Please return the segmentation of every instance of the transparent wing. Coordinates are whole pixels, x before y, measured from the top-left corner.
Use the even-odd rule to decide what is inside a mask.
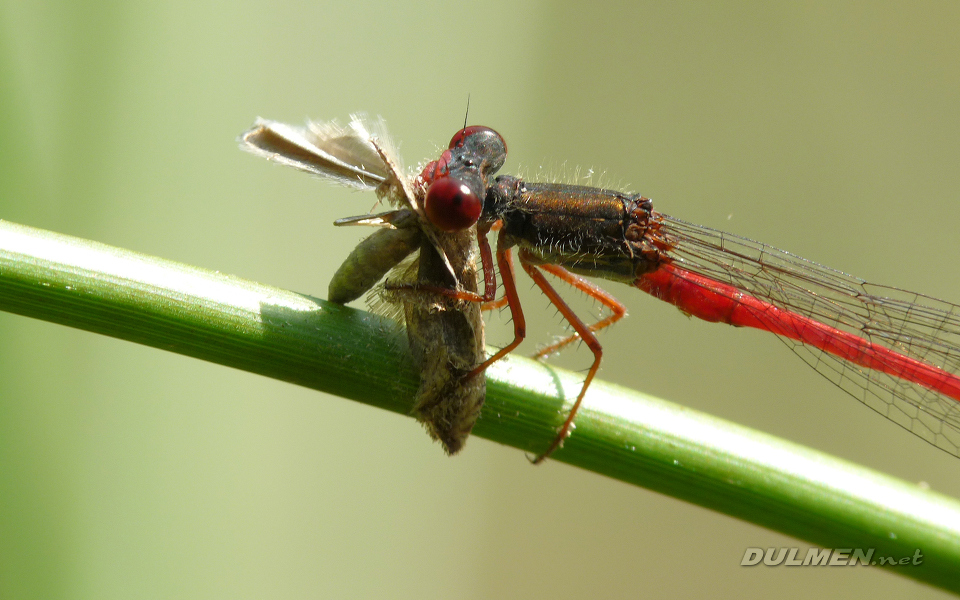
[[[784,310],[805,315],[820,322],[863,338],[872,344],[936,367],[950,374],[960,374],[960,306],[923,295],[886,286],[876,285],[759,242],[658,214],[663,226],[658,236],[670,248],[667,252],[677,266],[734,287]],[[937,391],[877,370],[869,369],[790,338],[779,337],[806,362],[828,379],[863,403],[932,444],[956,456],[960,456],[960,403],[952,386]]]

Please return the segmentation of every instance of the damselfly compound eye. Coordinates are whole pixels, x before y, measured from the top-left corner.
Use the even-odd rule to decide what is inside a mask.
[[[492,143],[501,148],[503,154],[507,154],[507,147],[505,142],[498,132],[486,126],[469,126],[462,129],[455,134],[451,140],[448,149],[466,146],[469,138],[471,145],[479,145],[485,142],[489,144]]]
[[[501,168],[505,161],[507,153],[506,143],[500,134],[491,128],[483,126],[469,126],[457,132],[451,140],[449,149],[464,156],[470,156],[480,165],[483,173],[492,174]]]
[[[454,177],[443,177],[435,181],[429,188],[425,199],[424,206],[427,217],[433,225],[442,231],[449,232],[459,231],[467,228],[476,223],[482,213],[482,200],[465,184]]]

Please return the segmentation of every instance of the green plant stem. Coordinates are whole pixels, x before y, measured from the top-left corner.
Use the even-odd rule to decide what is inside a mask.
[[[76,238],[0,221],[0,306],[2,310],[112,336],[283,380],[408,415],[418,383],[417,373],[407,357],[405,335],[393,321],[300,294]],[[960,502],[919,487],[692,410],[596,380],[577,418],[575,432],[551,458],[703,506],[829,548],[874,549],[874,557],[913,557],[919,548],[922,564],[890,567],[893,572],[960,593]],[[474,434],[533,454],[547,447],[581,385],[581,376],[512,355],[489,370],[487,401]]]

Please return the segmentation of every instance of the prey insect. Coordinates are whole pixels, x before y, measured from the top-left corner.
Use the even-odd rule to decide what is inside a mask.
[[[308,123],[306,129],[259,119],[253,128],[241,136],[241,149],[354,188],[372,190],[398,208],[385,213],[339,219],[337,225],[373,225],[379,229],[359,244],[346,259],[329,284],[329,300],[340,303],[349,302],[372,290],[399,310],[405,322],[411,353],[420,373],[420,383],[412,413],[450,455],[460,451],[480,413],[486,394],[485,378],[477,368],[484,360],[484,333],[479,304],[456,299],[456,294],[477,292],[476,224],[481,204],[468,207],[465,221],[461,205],[443,206],[432,200],[430,214],[424,208],[428,188],[433,182],[427,171],[414,178],[407,177],[396,159],[382,122],[372,125],[356,115],[345,128],[335,123]],[[456,172],[457,178],[474,187],[469,194],[476,197],[487,185],[479,165],[465,165]],[[390,271],[387,285],[377,293],[375,286]],[[460,188],[444,193],[455,198]],[[453,145],[446,153],[463,151]]]

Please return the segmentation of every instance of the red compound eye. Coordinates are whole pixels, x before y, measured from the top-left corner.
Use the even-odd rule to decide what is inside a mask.
[[[456,178],[450,177],[444,177],[436,180],[429,188],[425,200],[425,210],[427,217],[434,226],[445,232],[453,232],[465,229],[476,223],[482,213],[482,201],[469,187]]]
[[[505,142],[500,134],[491,128],[484,126],[475,125],[466,127],[458,131],[452,138],[447,148],[452,149],[464,146],[468,138],[474,138],[477,140],[481,140],[485,139],[494,140],[502,146],[504,155],[507,151]]]

